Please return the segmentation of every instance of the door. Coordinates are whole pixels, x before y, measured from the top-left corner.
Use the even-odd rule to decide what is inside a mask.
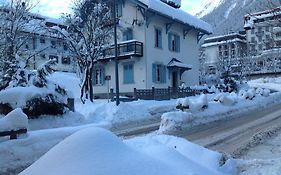
[[[172,86],[173,88],[177,88],[178,86],[178,75],[177,71],[173,71],[175,72],[172,72]]]

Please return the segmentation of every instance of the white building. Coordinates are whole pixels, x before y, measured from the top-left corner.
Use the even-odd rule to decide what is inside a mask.
[[[19,48],[19,56],[23,57],[29,60],[28,65],[30,69],[35,69],[50,59],[57,59],[57,65],[53,66],[54,70],[62,71],[75,72],[75,67],[74,60],[64,40],[57,35],[52,28],[54,26],[58,26],[62,28],[66,27],[59,20],[35,14],[28,13],[28,18],[25,19],[21,19],[20,23],[16,24],[18,28],[19,32],[16,36],[19,41],[17,44]],[[9,8],[0,7],[0,24],[9,26],[14,24],[13,21],[6,21],[13,16],[8,14],[11,10],[7,9]]]
[[[133,88],[142,89],[149,89],[152,87],[158,88],[177,87],[183,82],[188,85],[199,85],[199,69],[198,46],[198,42],[202,35],[212,33],[211,26],[197,18],[190,15],[180,9],[180,1],[166,1],[166,3],[159,0],[120,0],[118,4],[118,15],[120,20],[118,28],[119,38],[119,69],[120,93],[133,92]],[[94,72],[94,91],[95,95],[107,93],[108,87],[115,89],[115,68],[113,58],[113,49],[107,51],[103,60],[99,62]],[[104,81],[104,76],[111,77],[110,81]]]
[[[232,34],[216,36],[205,39],[204,42],[201,47],[203,52],[203,54],[201,54],[201,60],[203,60],[203,71],[207,74],[217,74],[219,73],[217,69],[218,64],[221,62],[227,62],[227,63],[235,65],[235,62],[240,59],[246,56],[247,52],[247,45],[246,38],[245,36],[238,33],[232,33]]]
[[[246,15],[244,18],[244,28],[246,32],[247,44],[249,56],[250,64],[252,65],[254,72],[253,70],[252,74],[258,74],[256,75],[265,74],[275,74],[281,72],[281,55],[280,57],[281,49],[281,29],[280,25],[281,15],[281,7],[269,10]]]
[[[281,46],[281,30],[280,23],[281,15],[281,11],[280,7],[275,9],[255,13],[246,15],[244,18],[244,29],[246,30],[246,34],[248,43],[249,53],[253,55],[263,54],[261,53],[265,50],[269,50],[275,48],[280,48]]]

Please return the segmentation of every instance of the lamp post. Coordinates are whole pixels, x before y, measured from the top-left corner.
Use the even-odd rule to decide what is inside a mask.
[[[113,14],[114,22],[113,20],[114,24],[114,38],[115,54],[115,75],[116,91],[116,105],[118,106],[120,104],[119,95],[119,83],[118,66],[118,54],[117,37],[117,28],[116,11],[116,0],[113,0]]]

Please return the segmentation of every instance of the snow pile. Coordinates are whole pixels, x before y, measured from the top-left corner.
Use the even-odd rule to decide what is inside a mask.
[[[218,101],[222,104],[227,106],[231,106],[237,103],[238,102],[238,98],[236,94],[237,93],[229,93],[231,94],[225,93],[227,94],[220,94],[217,96],[216,97],[214,101],[216,101],[216,98],[218,98]],[[219,95],[219,99],[218,97]]]
[[[81,174],[85,175],[89,174],[102,175],[159,175],[182,175],[183,171],[185,174],[210,175],[234,174],[235,165],[229,161],[226,165],[219,167],[219,163],[221,156],[220,154],[198,146],[178,138],[166,136],[147,136],[123,142],[112,133],[103,129],[93,128],[89,128],[75,133],[54,147],[36,162],[20,174],[22,175],[53,174],[65,174],[72,175]],[[196,156],[192,155],[196,152]],[[228,171],[230,169],[233,171]]]
[[[201,96],[195,99],[196,100],[191,101],[190,106],[190,108],[192,112],[196,112],[206,108],[208,107],[208,99],[206,94],[201,94],[203,95],[199,95]]]
[[[0,91],[0,103],[5,104],[10,104],[14,109],[19,107],[20,108],[26,105],[26,102],[34,98],[39,97],[43,97],[49,94],[56,94],[57,98],[58,96],[57,100],[62,102],[65,103],[66,103],[67,99],[67,97],[60,94],[55,91],[55,87],[47,88],[39,88],[34,86],[31,86],[27,87],[19,87],[9,88],[5,90]]]
[[[169,134],[184,130],[190,130],[194,128],[199,127],[204,124],[224,120],[226,120],[230,118],[234,118],[241,115],[246,112],[252,111],[261,110],[269,106],[281,103],[281,93],[274,93],[269,95],[268,97],[264,96],[258,96],[252,100],[247,100],[244,98],[242,98],[233,93],[229,94],[227,93],[225,94],[216,94],[208,95],[210,99],[218,98],[218,101],[209,101],[208,108],[203,111],[198,111],[195,113],[191,111],[181,112],[183,111],[172,112],[168,112],[162,115],[161,120],[160,127],[157,133],[165,133]],[[243,91],[243,92],[247,94],[247,91]]]
[[[14,130],[23,129],[28,127],[28,119],[27,117],[20,108],[17,108],[6,115],[5,117],[1,118],[0,119],[0,132],[5,131],[9,131]]]
[[[196,112],[208,107],[208,100],[207,95],[203,94],[199,97],[191,100],[190,98],[187,98],[189,97],[182,99],[178,99],[176,103],[176,108],[181,110],[183,111],[185,109],[189,109],[193,112]]]

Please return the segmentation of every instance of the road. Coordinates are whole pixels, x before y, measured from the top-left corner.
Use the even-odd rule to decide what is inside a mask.
[[[281,105],[279,104],[266,109],[256,111],[252,111],[230,120],[213,123],[209,125],[199,127],[194,131],[185,131],[179,134],[179,136],[188,139],[188,140],[208,148],[217,151],[226,153],[231,155],[235,155],[239,150],[246,146],[249,142],[253,135],[267,130],[273,127],[281,127]]]

